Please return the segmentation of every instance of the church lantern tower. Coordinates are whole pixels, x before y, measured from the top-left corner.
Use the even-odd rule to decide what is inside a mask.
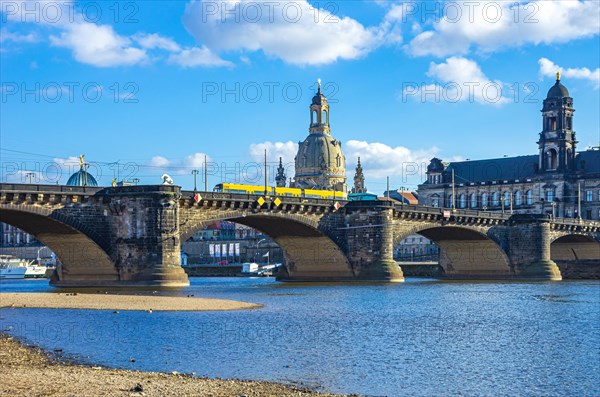
[[[317,92],[313,98],[310,107],[310,118],[309,135],[303,142],[299,142],[298,152],[295,161],[295,168],[294,187],[305,189],[332,190],[347,193],[347,188],[345,170],[345,158],[342,151],[341,142],[337,140],[331,135],[329,122],[330,110],[327,99],[321,91],[321,83],[319,79]]]
[[[567,89],[560,81],[560,73],[557,73],[555,85],[551,87],[543,104],[542,114],[543,120],[543,128],[538,142],[539,148],[539,169],[543,172],[564,172],[574,169],[577,142],[573,128],[573,115],[575,111],[573,107],[573,99],[571,98]]]

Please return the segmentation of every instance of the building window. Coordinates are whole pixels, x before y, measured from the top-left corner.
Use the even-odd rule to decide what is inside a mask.
[[[488,195],[487,193],[483,193],[481,196],[481,203],[482,207],[487,207],[488,203]]]
[[[520,191],[516,191],[515,194],[515,205],[517,206],[521,206],[522,204],[522,196]]]
[[[526,194],[526,200],[527,205],[532,205],[533,203],[533,192],[530,190],[528,190]]]
[[[572,130],[572,116],[567,116],[566,119],[566,129],[571,130]]]
[[[557,151],[554,149],[549,149],[547,153],[547,169],[552,170],[553,170],[557,169],[558,165],[558,160]]]
[[[503,196],[503,204],[505,208],[511,207],[510,206],[510,194],[509,192],[505,192]]]
[[[571,218],[572,216],[572,210],[569,208],[568,207],[565,211],[565,217],[567,218]]]
[[[447,206],[449,208],[454,208],[453,195],[450,194],[448,197],[448,201]]]
[[[499,206],[500,204],[500,199],[499,194],[498,192],[494,192],[492,196],[492,205],[495,206]]]
[[[439,206],[439,196],[433,194],[431,202],[433,207],[438,208]]]
[[[460,208],[466,208],[466,196],[465,194],[461,194],[459,197],[459,202]]]
[[[557,127],[557,121],[556,117],[549,117],[547,120],[547,130],[552,131],[556,131]]]
[[[554,201],[554,190],[547,190],[546,193],[546,201],[550,203]]]
[[[594,191],[588,190],[586,192],[586,201],[589,202],[593,201],[593,192]]]
[[[471,193],[470,200],[471,204],[471,208],[477,208],[477,196],[474,192],[472,195]]]

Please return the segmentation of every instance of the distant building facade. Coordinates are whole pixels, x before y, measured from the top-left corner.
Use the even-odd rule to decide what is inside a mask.
[[[0,223],[0,246],[5,247],[14,247],[34,245],[40,245],[39,241],[33,236],[14,226],[4,223]]]
[[[414,234],[409,236],[401,241],[398,245],[394,247],[394,259],[401,261],[438,261],[439,247],[430,240],[418,234]]]
[[[419,205],[418,198],[418,194],[415,192],[406,191],[402,190],[391,190],[384,192],[384,197],[388,197],[391,199],[398,201],[403,204],[412,205]]]
[[[295,174],[293,187],[305,189],[333,190],[343,192],[347,192],[345,168],[345,158],[342,151],[341,142],[337,140],[331,135],[329,122],[330,110],[327,99],[321,92],[321,86],[319,81],[318,91],[312,100],[310,107],[310,120],[309,135],[304,141],[300,142],[295,162]]]
[[[600,220],[600,149],[591,149],[580,152],[575,151],[577,143],[573,119],[574,109],[572,100],[558,73],[556,83],[550,88],[542,108],[542,130],[539,135],[538,145],[539,151],[536,155],[446,163],[437,158],[432,159],[427,169],[427,180],[418,187],[419,204],[454,209],[470,209],[484,211],[502,211],[510,213],[545,213],[560,217]]]

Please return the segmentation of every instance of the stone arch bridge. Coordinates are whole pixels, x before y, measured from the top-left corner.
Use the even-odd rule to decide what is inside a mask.
[[[600,272],[600,222],[584,222],[568,219],[551,219],[543,215],[509,215],[460,210],[449,214],[438,208],[402,205],[389,201],[335,202],[328,200],[285,197],[267,197],[211,192],[186,192],[175,186],[133,186],[109,188],[14,184],[0,184],[0,220],[32,234],[56,253],[60,263],[50,283],[57,286],[146,286],[179,287],[190,284],[180,265],[181,243],[216,220],[228,220],[253,227],[272,237],[282,248],[286,257],[286,269],[279,274],[279,279],[301,281],[403,281],[402,271],[392,258],[394,244],[411,234],[418,233],[436,242],[442,248],[441,263],[448,277],[458,278],[499,279],[523,278],[545,280],[559,280],[563,277],[597,277]]]

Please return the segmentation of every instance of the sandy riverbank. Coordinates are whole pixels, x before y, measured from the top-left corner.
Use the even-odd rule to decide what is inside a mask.
[[[90,396],[204,396],[209,397],[270,396],[268,397],[335,396],[330,394],[321,394],[309,391],[266,382],[193,378],[186,375],[156,373],[111,369],[85,365],[68,364],[58,361],[42,350],[24,345],[5,335],[0,334],[0,396],[18,397],[23,396],[43,396],[48,397],[71,396],[83,397]]]
[[[12,307],[17,308],[43,308],[68,309],[116,310],[189,311],[217,311],[250,309],[262,307],[263,305],[231,300],[185,297],[157,296],[107,294],[57,293],[0,293],[0,308]]]

